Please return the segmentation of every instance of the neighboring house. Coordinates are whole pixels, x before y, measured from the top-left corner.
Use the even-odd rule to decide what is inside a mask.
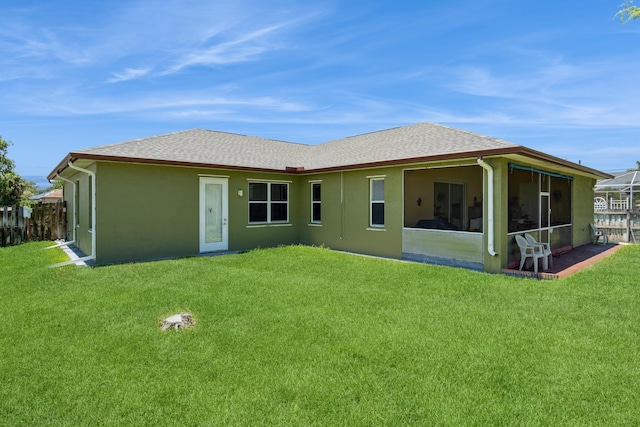
[[[50,191],[34,196],[32,200],[39,203],[56,203],[63,200],[63,189],[55,189]]]
[[[612,179],[603,179],[598,181],[595,187],[596,203],[595,208],[600,211],[609,210],[632,210],[640,208],[640,170],[631,170],[624,172],[614,173]]]
[[[624,172],[614,173],[613,178],[600,180],[596,184],[594,190],[595,197],[594,202],[594,224],[607,233],[609,241],[626,242],[637,242],[640,237],[640,170],[631,170]]]
[[[593,188],[597,179],[611,177],[605,173],[509,142],[435,124],[423,123],[360,135],[312,146],[215,131],[196,129],[71,152],[49,175],[50,180],[57,177],[65,181],[64,195],[74,232],[69,236],[78,248],[101,264],[194,255],[213,251],[242,250],[286,244],[324,245],[333,249],[400,259],[416,260],[494,272],[520,261],[514,235],[529,231],[539,240],[549,242],[556,252],[591,242],[589,223],[593,222]]]

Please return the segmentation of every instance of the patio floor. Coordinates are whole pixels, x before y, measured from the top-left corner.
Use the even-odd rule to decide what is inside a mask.
[[[612,254],[621,248],[623,245],[599,245],[588,244],[571,249],[572,250],[559,254],[553,255],[553,266],[546,271],[539,270],[537,274],[530,270],[507,269],[502,269],[502,274],[524,277],[542,279],[553,279],[565,277],[575,273],[580,270]]]

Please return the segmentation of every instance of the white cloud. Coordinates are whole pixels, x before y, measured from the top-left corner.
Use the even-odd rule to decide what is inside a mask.
[[[266,52],[282,48],[286,44],[276,38],[284,35],[284,31],[312,18],[321,12],[309,11],[310,7],[301,5],[288,9],[249,0],[205,2],[197,1],[184,1],[177,8],[175,3],[141,0],[121,5],[102,5],[84,21],[70,23],[57,23],[37,14],[46,12],[44,6],[28,13],[21,11],[9,11],[9,23],[0,28],[0,80],[35,78],[37,68],[46,68],[50,74],[63,80],[72,78],[77,74],[90,84],[130,80],[144,76],[162,77],[193,66],[223,65],[254,60]],[[111,76],[105,80],[105,73]]]
[[[493,69],[489,66],[465,66],[456,68],[452,74],[454,78],[448,87],[462,94],[478,97],[477,104],[483,103],[488,108],[495,108],[513,116],[514,121],[571,126],[614,126],[635,125],[640,122],[640,110],[635,108],[640,92],[635,86],[629,86],[631,80],[621,71],[628,68],[606,62],[592,62],[578,65],[568,64],[560,59],[549,64],[542,64],[519,70]]]
[[[52,93],[43,93],[37,89],[24,93],[24,97],[15,101],[12,107],[15,112],[24,112],[41,116],[59,117],[64,116],[81,116],[111,114],[175,117],[196,117],[208,114],[202,111],[233,111],[237,114],[244,115],[258,114],[258,112],[293,113],[312,111],[317,108],[312,103],[299,101],[282,97],[236,95],[228,92],[228,88],[211,88],[194,91],[166,91],[142,94],[138,96],[128,95],[125,100],[122,96],[99,97],[89,96],[77,93],[76,87],[70,86]]]
[[[148,69],[135,69],[127,68],[121,73],[112,72],[113,77],[107,80],[107,83],[115,83],[135,79],[146,75],[152,70]]]
[[[291,23],[280,23],[252,31],[241,35],[232,40],[214,45],[206,48],[187,53],[182,57],[177,59],[174,64],[162,73],[162,75],[172,74],[188,67],[202,65],[221,65],[233,63],[244,62],[253,60],[259,55],[269,50],[278,49],[279,45],[268,42],[268,36],[289,25]]]

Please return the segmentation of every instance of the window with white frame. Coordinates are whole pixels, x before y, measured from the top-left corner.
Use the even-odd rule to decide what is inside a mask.
[[[249,223],[259,223],[288,222],[288,183],[266,182],[249,182]]]
[[[311,223],[321,223],[321,182],[311,182]]]
[[[385,221],[384,204],[385,206],[384,197],[384,177],[374,177],[370,179],[370,227],[384,227]]]

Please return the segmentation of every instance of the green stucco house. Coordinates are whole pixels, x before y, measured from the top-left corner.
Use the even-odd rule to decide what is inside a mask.
[[[236,251],[287,244],[324,245],[330,248],[357,253],[465,267],[493,273],[517,263],[520,255],[513,236],[527,231],[552,246],[553,251],[562,251],[591,242],[589,223],[593,222],[593,190],[596,180],[610,176],[602,172],[499,139],[431,123],[421,123],[341,139],[313,146],[214,131],[196,129],[70,152],[47,177],[64,180],[64,198],[68,205],[69,240],[98,265],[105,264],[196,255],[216,251]]]

